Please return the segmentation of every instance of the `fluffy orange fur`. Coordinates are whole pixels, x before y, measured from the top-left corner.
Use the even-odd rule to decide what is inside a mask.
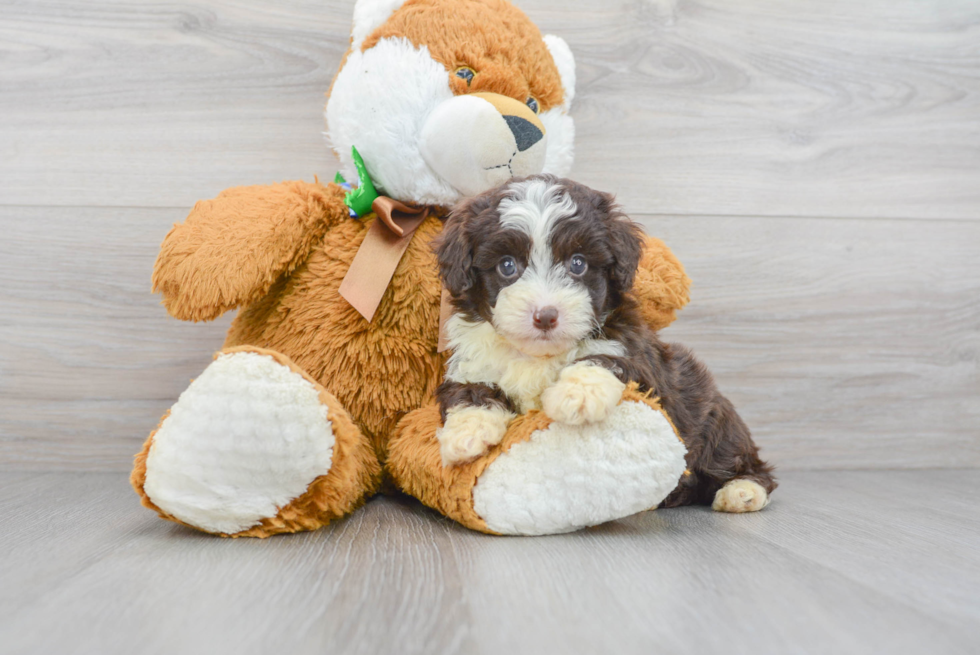
[[[333,225],[349,221],[347,209],[343,204],[343,190],[336,185],[324,186],[297,181],[265,186],[237,187],[225,190],[213,200],[198,201],[183,224],[175,225],[165,238],[155,264],[152,280],[153,291],[161,293],[168,312],[176,318],[193,321],[212,320],[234,307],[249,305],[265,296],[276,281],[293,270],[308,257],[310,251]]]
[[[656,331],[665,327],[674,321],[677,311],[684,307],[689,301],[690,278],[686,275],[680,262],[661,240],[649,236],[645,238],[644,249],[638,269],[632,292],[640,303],[641,313],[645,321]]]
[[[505,0],[467,0],[450,4],[442,0],[409,0],[391,18],[364,41],[361,50],[367,50],[383,38],[404,37],[417,46],[426,46],[432,57],[452,71],[460,67],[468,67],[477,72],[470,85],[461,79],[452,76],[450,83],[454,93],[492,92],[522,100],[530,96],[537,99],[543,111],[562,104],[564,100],[560,76],[538,29],[520,10]]]

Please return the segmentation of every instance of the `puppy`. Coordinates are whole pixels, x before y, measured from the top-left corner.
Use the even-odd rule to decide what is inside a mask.
[[[444,424],[437,434],[445,466],[473,459],[501,441],[512,418],[531,409],[541,409],[554,421],[576,425],[600,422],[617,406],[628,381],[657,396],[686,444],[688,471],[662,506],[711,503],[715,510],[732,512],[755,511],[765,506],[777,483],[731,403],[719,393],[708,370],[683,346],[662,343],[641,317],[637,303],[629,294],[642,252],[641,228],[618,210],[611,196],[566,179],[540,175],[510,182],[465,202],[450,215],[436,247],[441,277],[452,298],[453,314],[445,326],[452,351],[445,380],[437,392]]]

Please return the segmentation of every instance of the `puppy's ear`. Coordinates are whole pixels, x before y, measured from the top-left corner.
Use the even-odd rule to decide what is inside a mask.
[[[466,229],[466,223],[477,213],[476,198],[462,202],[453,209],[446,221],[442,232],[434,244],[443,284],[453,297],[458,297],[471,288],[475,282],[475,274],[472,267],[473,261],[473,247]]]
[[[610,278],[621,293],[628,292],[632,287],[642,253],[642,228],[621,211],[612,195],[607,193],[600,193],[598,206],[604,217],[604,222],[607,229],[607,240],[615,260],[610,270]]]

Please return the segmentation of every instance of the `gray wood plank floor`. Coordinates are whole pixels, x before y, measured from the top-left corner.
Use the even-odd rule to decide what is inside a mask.
[[[228,540],[205,536],[160,520],[138,507],[122,473],[0,473],[0,652],[67,653],[495,653],[975,653],[980,644],[980,474],[972,470],[922,471],[787,472],[770,508],[753,515],[721,515],[702,507],[650,512],[580,533],[542,538],[497,538],[466,531],[407,499],[378,498],[351,517],[318,532],[263,540]]]

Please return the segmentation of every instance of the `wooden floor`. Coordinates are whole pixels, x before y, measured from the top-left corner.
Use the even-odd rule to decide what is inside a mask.
[[[0,654],[15,653],[729,653],[980,653],[980,248],[980,3],[970,0],[827,2],[823,0],[649,0],[599,4],[592,0],[516,0],[544,30],[565,37],[577,59],[575,179],[617,194],[627,212],[676,251],[694,281],[692,302],[664,336],[694,346],[740,411],[784,480],[771,507],[756,516],[724,516],[692,508],[650,513],[579,534],[535,539],[497,539],[469,533],[408,501],[380,499],[326,531],[258,542],[215,540],[160,521],[139,505],[125,482],[133,452],[222,341],[231,316],[197,326],[170,320],[149,289],[150,270],[162,237],[198,201],[233,185],[332,177],[338,165],[322,139],[324,97],[347,43],[354,0],[0,0]]]
[[[160,520],[138,507],[122,473],[0,474],[0,652],[67,653],[425,653],[621,653],[890,653],[977,653],[980,645],[980,476],[976,471],[787,472],[771,506],[756,515],[721,515],[704,508],[663,509],[575,534],[536,538],[493,538],[460,528],[409,500],[377,499],[350,518],[318,532],[259,541],[215,539]]]

